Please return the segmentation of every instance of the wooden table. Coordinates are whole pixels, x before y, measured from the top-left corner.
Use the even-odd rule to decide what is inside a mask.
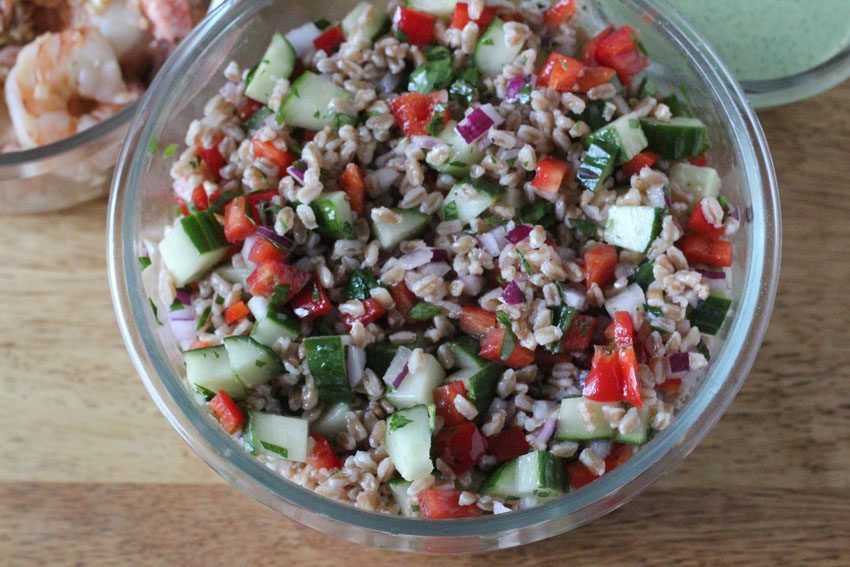
[[[285,565],[293,561],[312,566],[424,564],[428,565],[588,565],[841,566],[850,565],[850,185],[850,82],[811,101],[762,113],[781,185],[784,223],[783,274],[772,322],[753,371],[727,415],[685,462],[630,505],[592,524],[554,539],[497,554],[460,557],[417,557],[373,550],[315,532],[275,515],[225,483],[191,452],[156,409],[137,378],[118,332],[107,287],[105,260],[105,199],[60,214],[0,219],[0,238],[6,255],[0,267],[0,431],[0,565]]]

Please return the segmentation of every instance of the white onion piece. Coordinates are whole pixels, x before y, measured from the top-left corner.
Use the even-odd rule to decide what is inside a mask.
[[[179,341],[195,339],[196,334],[197,322],[193,319],[191,320],[170,320],[170,326],[175,340]]]
[[[416,269],[430,262],[433,254],[432,249],[423,247],[422,248],[418,248],[409,253],[402,256],[398,259],[399,265],[408,270]]]
[[[462,293],[473,296],[477,296],[481,291],[485,282],[484,276],[467,274],[460,277],[460,279],[464,285]]]
[[[313,40],[320,36],[322,32],[313,22],[309,22],[299,27],[291,30],[285,34],[285,38],[289,41],[295,51],[297,57],[301,57],[308,51],[314,47]]]
[[[390,188],[401,176],[401,172],[388,167],[384,167],[374,171],[370,174],[374,187],[382,192]]]
[[[241,254],[244,259],[248,263],[253,267],[255,267],[255,264],[249,261],[248,257],[251,249],[258,238],[258,235],[253,235],[246,238],[245,239],[241,250]]]
[[[253,296],[246,304],[257,322],[263,319],[267,316],[269,308],[269,301],[267,298],[260,296]]]
[[[190,306],[185,306],[178,310],[168,312],[170,321],[191,321],[195,319],[195,310]]]
[[[436,137],[423,135],[413,136],[411,139],[412,142],[418,146],[423,149],[431,149],[437,146],[440,142]]]
[[[434,275],[441,278],[451,271],[451,267],[447,263],[443,262],[431,262],[419,268],[419,273],[423,275]]]
[[[634,283],[625,288],[622,292],[615,296],[608,298],[605,302],[605,308],[611,318],[615,317],[616,312],[628,312],[634,322],[636,315],[636,311],[643,311],[643,306],[646,302],[645,294],[642,288],[636,283]]]
[[[573,307],[578,311],[584,311],[587,307],[587,301],[586,294],[582,291],[573,288],[565,287],[563,291],[563,299],[566,305]]]
[[[364,349],[356,346],[348,346],[346,356],[346,368],[349,384],[352,390],[362,381],[366,363],[366,354]]]

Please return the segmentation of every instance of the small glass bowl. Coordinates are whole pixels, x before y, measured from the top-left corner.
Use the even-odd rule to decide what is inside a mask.
[[[157,298],[156,265],[142,272],[137,258],[146,254],[146,242],[156,242],[175,213],[168,162],[146,150],[151,140],[180,143],[192,118],[201,115],[205,102],[219,90],[225,65],[233,59],[245,68],[260,57],[271,34],[322,17],[341,18],[357,0],[328,3],[298,1],[255,0],[226,4],[194,30],[168,62],[142,102],[126,142],[113,181],[109,213],[108,244],[110,285],[121,331],[137,371],[158,407],[186,442],[225,479],[261,503],[295,521],[348,540],[385,548],[439,553],[479,551],[516,546],[560,534],[602,516],[631,500],[679,463],[711,429],[732,400],[748,374],[769,320],[778,279],[781,231],[777,182],[763,132],[742,91],[715,54],[672,9],[643,0],[586,2],[589,33],[609,22],[637,27],[655,63],[648,72],[668,91],[685,84],[691,101],[709,127],[713,163],[719,169],[729,200],[745,210],[743,225],[734,238],[733,312],[719,333],[721,348],[715,352],[708,375],[667,429],[657,435],[627,463],[585,487],[537,507],[501,515],[455,520],[410,519],[364,511],[296,486],[262,465],[231,438],[197,401],[184,379],[182,360],[168,328],[156,324],[148,298]]]

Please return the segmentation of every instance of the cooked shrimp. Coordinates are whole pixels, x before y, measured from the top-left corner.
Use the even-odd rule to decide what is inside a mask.
[[[5,84],[6,100],[17,136],[22,146],[29,147],[50,143],[72,135],[108,118],[139,96],[138,90],[130,88],[123,81],[119,64],[108,42],[96,28],[71,28],[58,33],[46,33],[22,48]]]
[[[73,6],[73,13],[72,26],[76,27],[87,26],[92,26],[97,28],[110,44],[120,62],[124,63],[133,59],[142,57],[146,47],[152,38],[149,28],[149,24],[142,11],[139,0],[111,0],[107,2],[86,0]]]
[[[141,6],[145,15],[150,22],[152,27],[151,31],[156,39],[171,44],[175,44],[189,33],[194,25],[192,2],[188,0],[140,0]]]

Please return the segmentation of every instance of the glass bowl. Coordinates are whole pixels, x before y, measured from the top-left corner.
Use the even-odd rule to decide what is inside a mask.
[[[673,422],[625,464],[586,487],[537,507],[507,514],[457,520],[410,519],[363,511],[318,495],[284,480],[243,450],[197,402],[184,379],[180,355],[167,327],[157,326],[147,297],[157,297],[155,269],[141,270],[137,258],[145,254],[145,241],[156,242],[175,213],[167,162],[146,150],[153,138],[163,144],[180,143],[192,117],[201,115],[205,101],[220,88],[222,70],[231,59],[244,66],[260,58],[270,34],[319,17],[340,18],[357,0],[328,3],[301,1],[278,3],[273,0],[228,3],[197,27],[168,61],[143,100],[124,147],[113,182],[109,212],[108,245],[110,285],[121,331],[137,370],[154,401],[183,439],[213,468],[236,487],[268,507],[302,524],[352,541],[385,548],[439,553],[480,551],[524,544],[565,532],[608,513],[631,500],[679,463],[709,431],[731,402],[750,370],[769,320],[778,278],[780,247],[780,217],[777,184],[763,131],[739,87],[715,54],[672,9],[641,0],[586,3],[591,33],[610,20],[638,28],[655,62],[648,72],[669,90],[685,84],[702,119],[708,123],[713,154],[731,202],[742,206],[747,220],[735,237],[734,310],[719,333],[723,345],[714,357],[708,375]]]
[[[0,154],[0,211],[4,214],[24,214],[62,210],[106,194],[119,153],[131,121],[139,105],[136,101],[108,119],[75,135],[47,145],[25,150]]]

